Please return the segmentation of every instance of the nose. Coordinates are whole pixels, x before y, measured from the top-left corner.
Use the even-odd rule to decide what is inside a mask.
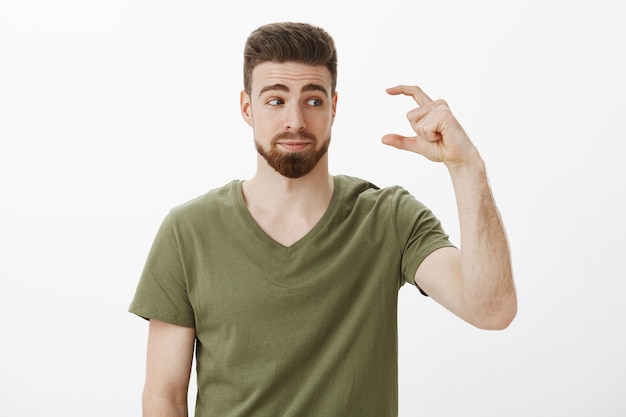
[[[306,127],[306,123],[305,119],[304,114],[300,106],[294,103],[293,105],[288,107],[286,115],[285,125],[286,130],[293,131],[303,131]]]

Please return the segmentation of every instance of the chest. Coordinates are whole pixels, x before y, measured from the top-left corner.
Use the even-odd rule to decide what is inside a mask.
[[[269,238],[286,247],[291,246],[303,238],[312,231],[322,218],[326,210],[326,206],[318,209],[300,210],[292,210],[286,209],[280,212],[270,212],[251,207],[249,211],[252,220]]]

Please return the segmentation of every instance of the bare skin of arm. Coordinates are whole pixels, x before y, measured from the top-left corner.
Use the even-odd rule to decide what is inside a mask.
[[[419,107],[409,112],[407,116],[416,135],[412,137],[392,134],[383,136],[383,143],[401,149],[418,153],[435,162],[444,162],[451,176],[459,215],[461,238],[460,250],[453,248],[443,248],[435,251],[422,262],[415,275],[415,283],[436,301],[455,314],[478,328],[495,330],[507,328],[517,313],[517,298],[512,273],[509,247],[504,228],[489,185],[484,162],[463,129],[450,110],[446,102],[442,100],[433,101],[417,86],[398,86],[386,90],[391,95],[408,95],[414,98]]]
[[[143,417],[188,417],[187,397],[192,363],[195,339],[195,329],[183,327],[155,320],[150,320],[147,354],[147,365],[146,380],[142,397]]]

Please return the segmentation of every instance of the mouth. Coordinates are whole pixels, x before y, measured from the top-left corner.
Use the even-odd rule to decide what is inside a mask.
[[[313,144],[311,142],[293,141],[280,141],[276,144],[283,149],[289,152],[299,152],[305,149],[311,145]]]

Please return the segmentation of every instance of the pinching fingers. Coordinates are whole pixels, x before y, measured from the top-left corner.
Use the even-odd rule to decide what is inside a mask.
[[[433,101],[420,87],[416,86],[400,85],[386,89],[387,93],[391,95],[398,95],[402,94],[408,96],[412,96],[417,103],[421,106],[427,105],[433,102]]]

